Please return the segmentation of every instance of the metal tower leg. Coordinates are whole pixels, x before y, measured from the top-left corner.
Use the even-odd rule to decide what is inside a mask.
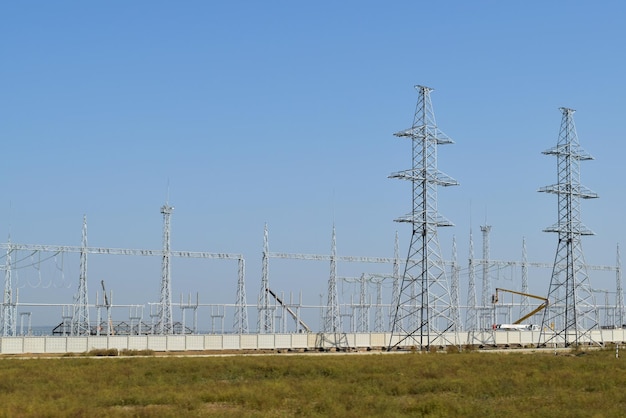
[[[437,186],[450,186],[459,184],[437,169],[437,153],[438,145],[454,143],[437,128],[430,98],[431,88],[416,85],[419,95],[412,127],[394,136],[410,138],[412,145],[412,169],[392,174],[390,178],[409,180],[412,185],[412,211],[407,215],[395,221],[412,224],[412,234],[399,297],[395,304],[394,318],[389,348],[401,345],[417,346],[421,349],[428,349],[433,344],[441,345],[456,344],[458,329],[454,319],[449,288],[437,235],[437,227],[452,226],[451,222],[440,216],[437,210]],[[449,337],[452,332],[456,335],[453,339]],[[406,327],[406,323],[415,325]]]
[[[543,154],[556,156],[558,179],[556,184],[540,188],[540,192],[556,194],[558,199],[558,222],[543,231],[558,233],[558,243],[548,295],[550,305],[544,312],[539,340],[539,346],[550,344],[567,346],[585,343],[601,343],[601,333],[599,341],[595,341],[592,331],[599,329],[598,314],[583,255],[581,239],[582,235],[593,235],[592,231],[588,229],[582,224],[580,199],[598,198],[598,195],[580,184],[580,162],[593,159],[590,155],[583,151],[579,144],[573,118],[574,109],[561,108],[562,118],[558,143],[555,147],[543,152]]]

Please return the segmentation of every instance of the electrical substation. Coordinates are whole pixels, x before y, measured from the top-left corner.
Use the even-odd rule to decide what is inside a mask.
[[[437,169],[438,146],[454,144],[436,125],[430,87],[416,86],[418,97],[412,126],[394,135],[411,143],[411,168],[391,174],[389,178],[405,180],[412,186],[409,212],[395,220],[411,228],[411,237],[403,259],[397,232],[393,241],[393,257],[342,255],[337,252],[335,224],[329,232],[329,253],[271,252],[268,225],[263,226],[260,281],[249,279],[243,254],[185,251],[171,248],[171,224],[175,209],[166,202],[162,207],[162,249],[133,249],[90,247],[88,243],[87,217],[83,217],[81,246],[26,244],[10,241],[0,245],[3,254],[4,286],[0,323],[0,353],[82,352],[97,348],[172,350],[276,349],[320,350],[331,349],[429,349],[450,346],[554,348],[583,344],[591,346],[625,342],[624,298],[618,245],[615,266],[585,264],[581,238],[594,233],[582,224],[580,201],[599,197],[580,183],[580,162],[593,159],[579,145],[571,108],[561,108],[562,118],[557,145],[542,153],[557,158],[557,182],[538,190],[557,197],[557,222],[543,230],[557,235],[554,263],[528,261],[525,239],[521,241],[521,260],[493,260],[490,256],[491,225],[481,224],[482,254],[476,258],[473,231],[469,231],[469,252],[466,264],[459,262],[455,237],[450,258],[443,255],[437,232],[439,227],[454,226],[438,210],[437,188],[458,185],[457,181]],[[145,294],[156,299],[117,304],[115,293],[104,279],[90,280],[88,260],[93,256],[145,258],[160,269],[160,277]],[[232,292],[229,300],[204,302],[208,296],[199,293],[175,297],[177,274],[175,260],[200,259],[203,271],[216,262],[228,263],[231,273],[225,280]],[[271,267],[284,262],[296,264],[302,271],[321,264],[328,273],[319,277],[327,293],[309,296],[272,286]],[[29,300],[29,289],[73,289],[73,299],[61,304]],[[548,289],[529,289],[529,270],[552,271]],[[590,272],[614,275],[615,289],[595,289]],[[41,311],[50,325],[49,331],[35,332],[30,321]],[[504,286],[493,282],[501,274],[513,278]],[[338,274],[346,266],[359,273],[348,276]]]

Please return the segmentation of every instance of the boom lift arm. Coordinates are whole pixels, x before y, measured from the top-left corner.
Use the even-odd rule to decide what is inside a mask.
[[[494,304],[498,303],[498,292],[506,292],[519,295],[533,298],[538,299],[544,301],[541,305],[532,311],[516,321],[512,324],[521,324],[525,320],[529,318],[547,307],[549,303],[548,299],[541,296],[534,295],[512,290],[500,288],[496,288],[495,293],[492,297],[492,303]]]

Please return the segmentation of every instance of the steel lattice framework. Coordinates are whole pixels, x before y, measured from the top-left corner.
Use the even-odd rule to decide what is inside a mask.
[[[274,323],[273,319],[275,308],[271,303],[270,297],[269,278],[269,252],[268,231],[267,224],[265,224],[264,231],[264,235],[262,259],[262,274],[261,287],[258,300],[258,333],[274,333]]]
[[[568,346],[583,343],[598,343],[592,339],[591,331],[599,328],[598,315],[593,293],[589,280],[582,250],[581,236],[594,234],[581,223],[581,199],[598,198],[597,194],[580,184],[580,162],[594,159],[580,147],[573,119],[574,109],[561,107],[562,118],[558,142],[556,146],[543,152],[543,154],[556,156],[558,183],[540,188],[540,192],[556,194],[558,198],[558,222],[543,231],[558,233],[558,243],[548,295],[550,306],[544,312],[539,340],[539,345],[551,344]]]
[[[87,282],[87,225],[86,216],[83,217],[82,238],[82,242],[80,254],[80,268],[78,288],[73,311],[72,322],[72,335],[89,335],[90,333]]]
[[[6,255],[5,278],[5,283],[3,297],[3,302],[2,311],[0,311],[2,318],[0,325],[2,329],[0,335],[5,336],[10,336],[15,335],[16,325],[15,315],[16,316],[15,302],[13,299],[13,287],[11,273],[11,251],[7,249]]]
[[[174,209],[167,203],[161,207],[161,214],[163,214],[163,244],[162,267],[162,275],[161,282],[160,299],[158,315],[159,321],[158,328],[160,334],[168,334],[173,333],[172,307],[171,290],[171,267],[170,260],[171,256],[170,241],[171,232],[170,227],[171,215]]]
[[[336,274],[337,268],[336,263],[337,259],[336,248],[336,235],[335,226],[333,223],[330,262],[330,272],[328,284],[327,307],[323,330],[327,333],[342,333],[341,315],[336,282]]]
[[[396,133],[395,136],[409,138],[412,143],[412,168],[389,176],[393,178],[408,180],[412,183],[412,211],[395,221],[412,224],[412,234],[399,297],[395,302],[390,348],[402,344],[415,345],[422,349],[428,349],[432,343],[445,344],[453,343],[446,336],[448,332],[458,332],[451,301],[451,297],[437,234],[437,227],[452,226],[451,222],[439,215],[437,208],[437,191],[439,186],[457,186],[457,182],[437,169],[437,150],[439,145],[450,144],[454,142],[440,131],[436,124],[430,96],[432,89],[424,86],[415,86],[419,94],[412,128]]]

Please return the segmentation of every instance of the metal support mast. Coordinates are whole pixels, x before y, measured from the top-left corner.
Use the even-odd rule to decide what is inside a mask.
[[[265,224],[264,231],[264,241],[262,257],[262,277],[261,286],[258,303],[258,333],[274,333],[274,328],[273,322],[274,310],[272,306],[271,306],[269,282],[269,249],[267,224]]]
[[[451,222],[439,215],[437,208],[437,187],[457,185],[457,182],[437,169],[437,150],[439,145],[450,144],[454,142],[440,131],[436,124],[430,96],[432,89],[424,86],[415,86],[419,94],[412,128],[396,133],[395,136],[409,138],[412,143],[412,168],[389,176],[410,181],[412,185],[412,211],[407,215],[395,221],[409,223],[412,227],[412,235],[402,280],[399,299],[395,302],[394,319],[389,347],[404,345],[415,345],[422,349],[429,349],[431,344],[457,344],[448,338],[445,332],[458,332],[457,325],[454,320],[449,289],[437,234],[437,227],[452,226]],[[404,327],[407,322],[418,326]]]
[[[489,259],[490,255],[489,240],[489,234],[492,227],[491,225],[485,225],[480,226],[482,234],[483,239],[482,243],[483,245],[482,249],[483,253],[482,272],[482,292],[481,305],[483,309],[490,309],[490,301],[492,293],[491,287],[491,282],[489,272],[490,266]]]
[[[15,304],[13,300],[12,283],[12,274],[11,249],[7,248],[5,263],[5,275],[4,290],[2,308],[2,331],[0,335],[5,336],[16,336]]]
[[[238,261],[238,278],[236,307],[233,325],[233,328],[236,333],[243,334],[249,333],[247,311],[247,305],[245,287],[245,262],[242,256]]]
[[[170,223],[171,215],[174,209],[166,203],[161,208],[161,214],[163,214],[163,244],[162,267],[161,287],[158,317],[159,319],[159,334],[170,334],[174,331],[173,327],[171,289],[171,270],[170,259],[171,255],[170,242]]]
[[[530,308],[529,297],[525,294],[529,294],[528,283],[528,261],[527,256],[526,241],[523,237],[522,244],[522,251],[521,274],[521,292],[524,294],[521,298],[521,304],[519,317],[521,318],[529,312],[530,312]]]
[[[392,296],[392,302],[395,303],[399,299],[400,291],[400,265],[399,246],[399,242],[398,233],[396,230],[394,245],[393,273]],[[393,307],[391,310],[390,308],[389,318],[390,322],[389,325],[389,329],[393,329],[394,313]]]
[[[452,317],[459,330],[461,330],[462,326],[460,319],[460,313],[459,309],[460,301],[460,291],[459,287],[460,269],[458,262],[457,254],[456,237],[453,235],[452,248],[451,279],[450,291],[451,295],[451,301]]]
[[[624,328],[625,323],[624,320],[624,295],[622,286],[621,269],[621,261],[619,245],[617,245],[616,287],[616,304],[615,325],[619,328]]]
[[[471,228],[470,229],[469,255],[468,278],[468,308],[466,316],[466,330],[472,332],[478,330],[476,289],[475,276],[474,251],[473,236]],[[470,345],[473,341],[469,341]]]
[[[324,326],[324,332],[329,333],[342,333],[342,328],[340,310],[336,281],[336,261],[337,257],[336,248],[336,237],[335,226],[333,223],[331,248],[330,265],[330,275],[328,283],[327,308]]]
[[[573,344],[590,343],[599,343],[593,340],[592,331],[599,328],[598,315],[593,293],[589,280],[582,250],[581,236],[594,234],[582,224],[580,199],[598,198],[598,195],[580,184],[580,162],[594,159],[583,150],[579,144],[573,119],[574,109],[561,107],[562,118],[558,142],[556,146],[543,152],[543,154],[557,156],[557,183],[539,189],[540,192],[556,194],[558,199],[558,222],[543,231],[558,233],[558,243],[548,295],[550,306],[544,312],[539,340],[539,345],[551,344],[569,346]]]
[[[90,335],[88,300],[87,281],[87,223],[86,216],[83,217],[82,238],[82,244],[80,254],[80,268],[78,289],[73,310],[72,323],[72,335]]]

